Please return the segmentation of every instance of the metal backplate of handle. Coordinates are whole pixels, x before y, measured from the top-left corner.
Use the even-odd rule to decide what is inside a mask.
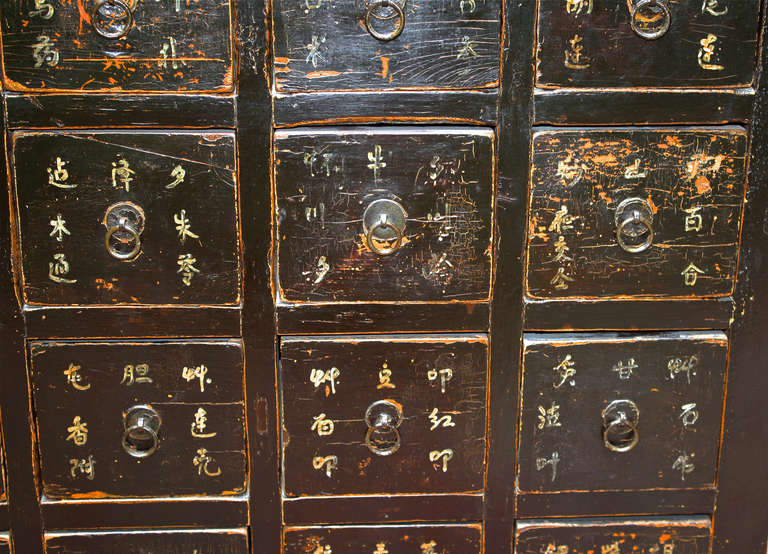
[[[91,23],[96,33],[105,38],[110,39],[119,39],[125,37],[132,28],[134,21],[133,11],[135,8],[136,0],[97,0],[91,13]]]
[[[612,452],[626,452],[634,448],[639,443],[639,432],[638,428],[640,412],[638,406],[631,400],[622,399],[610,402],[602,412],[602,433],[604,445]]]
[[[655,40],[660,38],[666,34],[671,25],[671,11],[668,0],[632,0],[631,5],[630,18],[632,30],[640,37],[646,40]]]
[[[103,223],[107,230],[105,237],[105,247],[108,253],[116,259],[123,261],[130,261],[136,258],[141,252],[141,236],[144,230],[145,222],[144,211],[137,205],[127,202],[120,202],[109,207],[104,215]]]
[[[381,256],[393,254],[402,246],[405,232],[407,214],[404,209],[398,202],[388,199],[380,199],[372,202],[367,206],[362,218],[366,244],[371,251]]]
[[[149,405],[136,405],[125,411],[123,418],[124,429],[122,440],[123,449],[130,455],[137,458],[144,458],[150,456],[157,450],[159,443],[158,433],[162,422],[160,415]]]
[[[365,414],[364,420],[368,428],[365,437],[365,443],[371,452],[379,456],[387,456],[392,454],[400,448],[401,442],[401,437],[398,429],[403,420],[402,406],[391,400],[381,400],[375,402],[368,407]]]
[[[650,247],[654,240],[653,219],[653,211],[648,201],[640,198],[628,198],[619,203],[614,216],[617,242],[622,249],[630,253],[638,253],[644,251]]]

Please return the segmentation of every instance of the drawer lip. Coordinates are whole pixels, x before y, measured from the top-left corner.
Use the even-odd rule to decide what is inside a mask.
[[[576,344],[595,344],[637,342],[648,342],[688,340],[701,340],[727,344],[729,338],[724,331],[699,331],[693,330],[689,331],[672,332],[668,331],[662,332],[636,332],[632,331],[622,332],[598,332],[560,333],[524,333],[523,340],[523,350],[529,346],[544,344],[553,345]]]
[[[210,527],[199,528],[195,528],[141,529],[135,529],[93,530],[84,529],[80,530],[45,531],[45,538],[52,538],[72,536],[92,535],[99,536],[126,535],[142,535],[151,534],[156,535],[179,534],[193,534],[222,533],[247,535],[247,529],[242,527]]]
[[[280,335],[280,344],[309,343],[319,342],[334,343],[355,343],[378,342],[390,342],[400,344],[433,342],[440,344],[448,344],[462,342],[477,342],[488,344],[490,339],[486,333],[448,333],[444,334],[385,334],[363,335]]]
[[[494,140],[496,132],[492,127],[478,126],[445,126],[429,125],[425,126],[411,125],[388,125],[384,126],[356,125],[348,127],[344,126],[322,127],[313,126],[305,127],[279,128],[274,131],[274,139],[308,136],[332,136],[349,134],[374,136],[379,135],[412,135],[415,128],[420,135],[434,135],[438,136],[469,135],[486,137]]]
[[[523,520],[516,522],[516,530],[521,531],[531,529],[569,526],[576,527],[580,526],[607,527],[618,525],[627,525],[672,526],[700,527],[704,528],[711,527],[712,521],[709,516],[667,516],[629,517],[612,516],[608,517],[580,518],[540,518]]]

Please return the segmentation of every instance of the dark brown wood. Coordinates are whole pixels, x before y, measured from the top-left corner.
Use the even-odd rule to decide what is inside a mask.
[[[74,499],[198,495],[236,495],[245,491],[246,457],[245,451],[242,388],[242,350],[238,342],[69,343],[34,342],[30,344],[32,390],[35,409],[43,491],[48,499]],[[120,445],[128,425],[127,415],[133,406],[148,406],[160,416],[157,451],[145,457],[133,457]]]
[[[482,529],[481,525],[410,525],[406,526],[367,527],[309,527],[287,528],[284,533],[284,554],[322,553],[339,551],[344,552],[410,552],[426,554],[483,554]]]
[[[283,0],[275,0],[274,5],[274,75],[276,90],[280,92],[416,88],[439,89],[463,89],[489,87],[498,85],[501,14],[501,0],[493,0],[440,3],[417,3],[398,0],[402,16],[394,8],[378,5],[374,2],[342,0],[332,5],[320,3],[297,4]],[[375,32],[390,34],[401,24],[403,33],[392,40],[377,40],[366,28],[366,16]]]
[[[157,551],[172,554],[186,554],[190,552],[201,554],[249,554],[247,529],[201,529],[199,530],[148,530],[126,531],[84,531],[53,533],[45,533],[46,552],[50,554],[100,554],[114,550],[119,544],[119,552],[127,554],[140,554]]]
[[[289,497],[356,494],[481,492],[484,484],[487,375],[487,339],[484,335],[388,336],[286,337],[281,340],[282,449],[284,494]],[[395,430],[377,431],[376,414],[391,409],[397,411]]]
[[[11,547],[10,536],[6,533],[2,533],[4,534],[0,534],[0,554],[11,554]]]
[[[532,520],[518,523],[516,527],[516,539],[515,554],[567,553],[572,554],[593,554],[599,550],[605,554],[628,552],[642,552],[650,554],[706,554],[710,553],[711,531],[711,520],[705,517],[651,518],[623,519],[596,519]]]
[[[28,304],[238,304],[240,300],[234,137],[232,133],[158,133],[146,131],[141,133],[14,133],[15,190],[19,216],[19,236],[24,276],[24,299]],[[139,235],[140,251],[135,259],[117,259],[104,244],[110,230],[119,224],[119,216],[109,217],[110,209],[121,204],[141,214],[141,224],[128,217]],[[118,228],[109,247],[127,255],[138,239]]]
[[[284,302],[385,301],[468,301],[488,299],[490,293],[493,156],[493,131],[469,128],[399,128],[375,128],[279,130],[275,134],[275,174],[277,205],[277,243],[278,295]],[[406,215],[401,246],[390,256],[374,254],[367,238],[363,217],[367,207],[382,199],[397,202]]]
[[[619,129],[539,130],[535,135],[528,228],[527,293],[534,298],[679,297],[728,296],[732,291],[736,273],[746,168],[746,135],[741,127],[685,129]],[[621,208],[634,198],[647,211],[645,223],[625,223],[636,208]],[[647,250],[631,252],[620,248],[620,237],[630,249],[651,241]]]
[[[648,40],[635,33],[630,26],[632,7],[636,0],[573,1],[567,5],[559,0],[539,0],[537,85],[551,87],[571,86],[588,87],[615,87],[619,86],[709,88],[752,84],[755,71],[759,0],[750,0],[715,4],[704,10],[700,1],[663,2],[670,8],[671,17],[669,29],[660,39]],[[663,18],[659,10],[648,18],[652,26],[661,25]],[[637,19],[642,19],[644,12],[640,11]]]
[[[79,90],[104,92],[125,91],[156,91],[225,92],[233,89],[233,64],[230,1],[200,0],[190,5],[186,3],[148,2],[132,3],[134,23],[124,38],[105,38],[98,34],[93,23],[97,2],[93,0],[63,3],[55,2],[40,2],[40,7],[21,0],[14,0],[5,6],[2,16],[4,84],[8,91],[40,91]]]

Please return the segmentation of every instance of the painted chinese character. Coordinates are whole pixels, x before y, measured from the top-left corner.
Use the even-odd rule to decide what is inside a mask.
[[[38,16],[45,20],[50,20],[53,16],[55,12],[53,6],[46,0],[34,0],[35,9],[29,12],[28,13],[29,17],[34,17]]]
[[[375,145],[374,151],[368,153],[368,159],[371,163],[367,165],[368,169],[372,170],[374,174],[374,180],[378,180],[378,174],[379,170],[385,168],[386,164],[383,160],[382,153],[382,149],[380,145]]]
[[[174,214],[173,218],[176,225],[175,229],[178,233],[178,238],[183,245],[187,237],[195,238],[199,238],[199,236],[190,230],[190,221],[186,216],[186,212],[183,208],[179,214]]]
[[[684,277],[684,281],[685,285],[689,286],[693,286],[695,285],[700,274],[704,274],[706,273],[691,262],[681,273]]]
[[[391,382],[392,371],[387,367],[387,363],[385,361],[382,368],[379,372],[378,376],[379,380],[379,384],[377,385],[377,389],[395,389],[396,385]]]
[[[70,459],[69,461],[71,466],[70,473],[72,478],[76,478],[78,474],[85,475],[88,480],[93,480],[95,476],[95,460],[91,454],[87,459]]]
[[[539,551],[543,554],[569,554],[569,547],[566,545],[557,545],[554,543],[549,543],[546,548]]]
[[[621,554],[620,549],[620,544],[618,541],[607,545],[601,545],[601,554]]]
[[[691,375],[696,376],[696,368],[699,361],[695,355],[688,358],[673,358],[668,360],[668,367],[670,379],[674,380],[677,375],[681,373],[685,373],[689,384],[691,383]]]
[[[624,177],[629,180],[636,179],[641,179],[647,177],[647,172],[641,169],[641,159],[636,159],[633,164],[625,167]]]
[[[69,176],[67,169],[65,169],[66,162],[59,157],[56,157],[56,164],[55,168],[50,167],[46,169],[49,176],[48,183],[59,188],[68,189],[76,188],[78,184],[66,184]]]
[[[180,266],[177,272],[182,274],[182,281],[185,286],[191,286],[191,281],[195,274],[201,272],[193,265],[198,261],[191,254],[187,253],[185,254],[179,254],[177,264]]]
[[[188,382],[196,379],[199,381],[200,391],[205,392],[205,385],[212,382],[211,378],[205,378],[209,370],[204,364],[199,366],[191,367],[183,367],[182,372],[182,377]]]
[[[568,211],[568,206],[562,205],[560,209],[555,214],[554,219],[547,229],[551,232],[553,231],[560,234],[565,230],[569,230],[573,228],[574,216],[570,215]]]
[[[87,424],[83,421],[82,421],[80,416],[75,416],[73,420],[73,424],[66,429],[69,433],[65,440],[72,440],[76,446],[82,446],[87,443],[88,433]]]
[[[58,242],[62,242],[64,235],[72,235],[66,227],[66,221],[62,218],[61,214],[57,214],[55,220],[50,220],[49,222],[53,229],[49,234],[49,236],[54,236]]]
[[[475,43],[471,41],[469,36],[464,36],[462,39],[462,45],[458,53],[457,58],[458,59],[476,57],[479,55],[475,50]]]
[[[559,421],[560,415],[560,407],[557,403],[553,402],[550,408],[545,408],[542,406],[538,406],[538,422],[537,427],[541,430],[545,428],[561,427],[561,422]]]
[[[649,554],[674,554],[674,549],[675,547],[674,543],[667,543],[663,545],[663,553],[659,545],[654,545],[648,550]]]
[[[216,436],[217,432],[204,433],[207,427],[207,411],[200,406],[194,414],[194,421],[191,425],[191,436],[198,438],[210,438]]]
[[[340,370],[333,366],[332,368],[325,370],[312,369],[310,373],[310,380],[313,384],[315,388],[319,388],[324,383],[328,383],[325,388],[326,397],[336,393],[336,379],[338,379],[340,375]]]
[[[446,414],[439,416],[438,409],[434,408],[428,417],[431,423],[430,430],[434,430],[441,426],[445,428],[451,427],[455,427],[456,423],[452,421],[452,415]]]
[[[555,254],[556,254],[552,261],[557,262],[572,261],[572,258],[567,255],[569,248],[562,234],[554,244]]]
[[[460,0],[459,4],[460,10],[463,15],[474,13],[476,9],[476,0]]]
[[[112,162],[111,178],[112,186],[116,188],[120,186],[124,187],[126,191],[130,191],[130,184],[133,179],[134,171],[130,169],[129,162],[124,159],[120,159],[116,162]]]
[[[590,67],[590,62],[588,58],[582,54],[584,47],[582,43],[582,38],[576,33],[573,38],[567,42],[571,48],[567,48],[564,53],[564,66],[570,69],[585,69]]]
[[[389,554],[389,552],[386,548],[386,543],[377,543],[376,548],[373,552],[373,554]]]
[[[688,209],[682,210],[687,214],[684,221],[685,223],[685,231],[688,232],[692,231],[697,232],[701,231],[703,222],[701,214],[698,213],[701,208],[700,206],[696,206]]]
[[[78,390],[83,391],[87,390],[91,388],[91,384],[83,385],[83,376],[79,373],[81,366],[70,363],[68,369],[64,370],[64,374],[67,378],[67,384],[71,384],[74,389]]]
[[[714,71],[721,71],[725,69],[724,66],[718,64],[712,63],[712,59],[715,52],[715,43],[718,39],[717,35],[709,34],[699,42],[701,46],[698,53],[698,64],[704,69]]]
[[[335,428],[335,424],[333,420],[327,419],[325,413],[322,413],[317,416],[313,417],[313,423],[311,426],[311,430],[317,432],[318,436],[328,436],[333,433]]]
[[[153,382],[152,378],[148,376],[149,370],[149,364],[141,364],[133,365],[129,364],[129,365],[124,366],[124,373],[120,384],[124,384],[127,386],[131,386],[135,383],[151,383]]]
[[[448,382],[452,379],[453,375],[453,370],[449,368],[444,368],[439,370],[435,369],[428,370],[427,377],[430,382],[436,381],[439,376],[441,385],[441,393],[444,394],[446,393],[446,386]]]
[[[633,358],[629,358],[625,363],[622,359],[615,365],[613,366],[612,371],[617,373],[620,379],[625,380],[629,379],[632,375],[634,370],[638,368]]]
[[[438,554],[436,550],[437,544],[433,539],[427,543],[420,544],[421,554]]]
[[[207,449],[201,448],[197,450],[196,455],[193,460],[193,464],[198,470],[198,475],[203,475],[203,472],[206,476],[213,477],[221,475],[222,471],[220,467],[216,466],[216,471],[209,470],[209,464],[214,464],[215,459],[209,455]]]
[[[680,471],[681,473],[682,480],[685,481],[685,476],[690,473],[694,471],[695,467],[691,460],[694,456],[694,454],[689,455],[684,452],[674,461],[672,468]]]
[[[714,16],[722,16],[728,14],[728,6],[725,6],[720,9],[719,0],[703,0],[701,9],[701,13],[703,14],[707,13]]]
[[[549,465],[552,469],[552,476],[551,481],[554,482],[556,478],[557,470],[557,466],[559,462],[560,458],[558,452],[553,452],[551,458],[536,458],[536,467],[538,471],[540,471]]]
[[[572,357],[569,353],[558,365],[553,368],[555,375],[553,382],[553,386],[556,390],[559,388],[569,380],[571,386],[575,386],[575,379],[572,378],[576,375],[575,364],[572,360]]]
[[[331,456],[321,457],[317,456],[313,458],[313,468],[317,470],[324,470],[327,477],[332,477],[332,473],[338,466],[338,458],[334,455],[329,455]]]
[[[175,166],[170,175],[174,180],[165,187],[167,189],[172,189],[184,182],[186,172],[181,165]]]
[[[683,422],[684,427],[690,426],[694,425],[697,421],[699,417],[699,413],[696,407],[696,403],[690,403],[682,406],[682,412],[680,416]]]
[[[168,61],[170,58],[172,69],[176,70],[183,66],[187,65],[185,61],[177,57],[177,43],[174,37],[168,37],[168,42],[164,43],[160,51],[161,59],[157,62],[159,67],[166,69],[168,66]]]
[[[55,67],[59,61],[59,52],[55,47],[55,45],[47,35],[41,35],[37,37],[38,42],[33,45],[33,57],[35,61],[34,67],[38,68],[44,65]]]
[[[442,472],[447,472],[448,468],[448,462],[453,458],[454,454],[453,449],[446,449],[442,450],[434,450],[429,453],[429,459],[433,464],[433,466],[436,471],[442,466]]]
[[[325,43],[327,37],[323,37],[320,40],[316,35],[312,35],[312,43],[306,45],[305,48],[309,51],[305,61],[312,64],[316,68],[320,62],[325,62],[326,60],[320,52],[321,45]]]
[[[313,552],[312,554],[332,554],[332,550],[330,546],[326,545],[325,546],[321,545],[318,544],[316,548]]]
[[[593,10],[593,0],[565,0],[566,8],[566,12],[570,14],[574,14],[579,15],[583,13],[586,15],[591,14]]]
[[[571,276],[565,274],[565,267],[559,267],[554,277],[551,279],[550,284],[552,284],[556,290],[567,290],[569,287],[568,283],[574,281],[574,278],[570,277]]]
[[[76,283],[77,279],[68,279],[62,276],[69,274],[70,265],[67,261],[64,253],[54,253],[54,262],[49,262],[49,278],[53,281],[58,283],[71,284]]]

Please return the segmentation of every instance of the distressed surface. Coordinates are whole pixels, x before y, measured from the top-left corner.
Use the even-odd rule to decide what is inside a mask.
[[[610,518],[545,520],[531,520],[517,523],[515,554],[617,554],[628,552],[647,554],[710,554],[711,521],[705,517],[651,517],[630,519]]]
[[[134,0],[134,24],[124,39],[108,39],[97,34],[90,21],[96,0],[39,0],[43,7],[38,11],[33,0],[11,0],[3,5],[2,16],[4,83],[7,90],[26,91],[84,90],[89,91],[132,91],[225,92],[233,89],[233,59],[229,0],[162,1]]]
[[[367,2],[355,0],[315,0],[304,2],[275,0],[273,13],[275,27],[274,40],[275,61],[274,72],[276,90],[286,92],[373,89],[425,88],[430,89],[462,89],[497,86],[499,77],[502,3],[498,0],[457,0],[449,2],[421,2],[398,0],[400,6],[404,5],[405,25],[402,34],[391,42],[380,41],[368,33],[365,24]],[[397,19],[377,22],[373,16],[376,31],[386,33],[393,29]],[[380,8],[373,12],[387,18],[395,12],[391,8]]]
[[[752,85],[756,67],[759,0],[720,0],[712,3],[712,10],[707,10],[705,0],[679,0],[668,2],[672,15],[669,31],[657,40],[647,40],[635,34],[630,25],[630,0],[539,0],[537,71],[537,87],[620,87],[624,86],[701,88]],[[702,59],[701,63],[712,68],[701,67],[699,57],[702,44],[711,35],[717,38],[708,48],[713,49],[708,62]],[[572,55],[579,48],[577,56]]]
[[[487,339],[481,335],[433,337],[415,335],[412,339],[402,336],[284,339],[281,344],[283,482],[285,496],[348,494],[465,492],[482,490],[485,467],[485,428],[487,361]],[[364,444],[368,427],[363,418],[368,407],[378,400],[388,400],[402,406],[403,421],[398,430],[401,440],[399,450],[387,456],[376,455]],[[333,433],[322,436],[311,427],[319,414],[334,422]],[[334,386],[328,380],[315,385],[311,378],[314,369],[325,373],[335,367],[338,371]],[[325,465],[314,469],[314,459],[335,456],[338,462],[328,476]],[[430,452],[444,452],[447,448],[453,451],[445,472],[441,460],[430,461]],[[437,419],[449,414],[454,426],[438,425],[431,431],[434,422],[429,416],[435,408]],[[450,369],[452,377],[446,382],[443,394],[440,370]],[[390,371],[390,387],[382,385],[381,372]],[[435,371],[433,380],[429,379],[429,371]]]
[[[740,228],[744,199],[747,139],[744,130],[738,126],[715,129],[679,129],[628,128],[561,130],[542,130],[535,134],[528,223],[527,294],[535,298],[680,297],[726,296],[731,293],[736,275]],[[618,204],[628,198],[641,198],[653,212],[653,243],[645,252],[629,253],[621,249],[617,241],[615,215]],[[557,219],[565,207],[571,220]]]
[[[245,490],[246,460],[244,431],[243,366],[240,342],[176,342],[117,343],[113,342],[95,343],[31,342],[31,383],[36,419],[43,491],[49,499],[238,494]],[[162,418],[157,452],[145,458],[135,458],[123,451],[124,412],[135,405],[150,405]],[[67,439],[68,429],[77,415],[88,426],[87,441],[81,445]],[[215,432],[216,436],[204,438],[193,437],[191,431],[199,407],[207,412],[206,433]],[[83,460],[93,455],[95,472],[92,480],[77,470],[73,476],[71,460]],[[210,473],[222,470],[219,476],[208,475],[192,462],[203,447],[214,460],[208,467]],[[203,385],[197,377],[187,380],[182,374],[185,367],[194,368],[200,366],[207,367]],[[147,363],[150,382],[136,381],[140,376],[135,366]],[[77,365],[78,387],[74,386],[66,372]],[[128,365],[133,367],[133,383],[125,374]]]
[[[30,304],[231,304],[239,303],[239,263],[234,134],[230,133],[132,132],[20,133],[14,135],[15,186],[20,234],[24,300]],[[104,241],[108,229],[104,219],[109,207],[119,202],[129,202],[143,210],[146,224],[141,237],[142,248],[138,257],[130,261],[117,260],[108,253]],[[195,259],[188,286],[179,259],[187,254]],[[113,185],[113,172],[125,162],[132,173],[127,187],[118,174]],[[51,184],[50,178],[56,179],[57,159],[68,175],[63,188]],[[177,220],[183,209],[192,235],[181,237]],[[69,270],[51,278],[57,262],[66,261]],[[59,214],[69,234],[53,230]],[[176,168],[183,170],[183,181],[169,188],[181,175]]]
[[[66,533],[49,533],[45,535],[45,551],[50,554],[101,554],[107,552],[114,552],[118,544],[120,554],[144,554],[154,552],[161,552],[169,554],[245,554],[249,553],[246,529],[224,529],[204,530],[132,531],[86,531]]]
[[[290,302],[379,301],[459,301],[488,300],[490,287],[493,160],[493,134],[491,130],[456,128],[372,128],[287,130],[275,132],[275,170],[277,205],[277,270],[280,299]],[[379,257],[367,247],[361,218],[367,206],[377,198],[399,201],[407,214],[403,245],[396,253]]]
[[[344,552],[388,552],[408,554],[482,554],[482,528],[478,525],[409,525],[407,526],[360,526],[338,527],[293,527],[285,528],[283,554],[294,554]]]
[[[721,425],[728,338],[721,332],[691,332],[642,335],[613,334],[558,335],[552,334],[526,335],[523,357],[523,384],[518,465],[518,486],[520,491],[624,490],[638,489],[711,487],[715,484]],[[638,421],[639,443],[628,452],[612,452],[603,443],[603,411],[614,400],[631,400],[640,411]],[[694,466],[683,474],[683,461]]]

